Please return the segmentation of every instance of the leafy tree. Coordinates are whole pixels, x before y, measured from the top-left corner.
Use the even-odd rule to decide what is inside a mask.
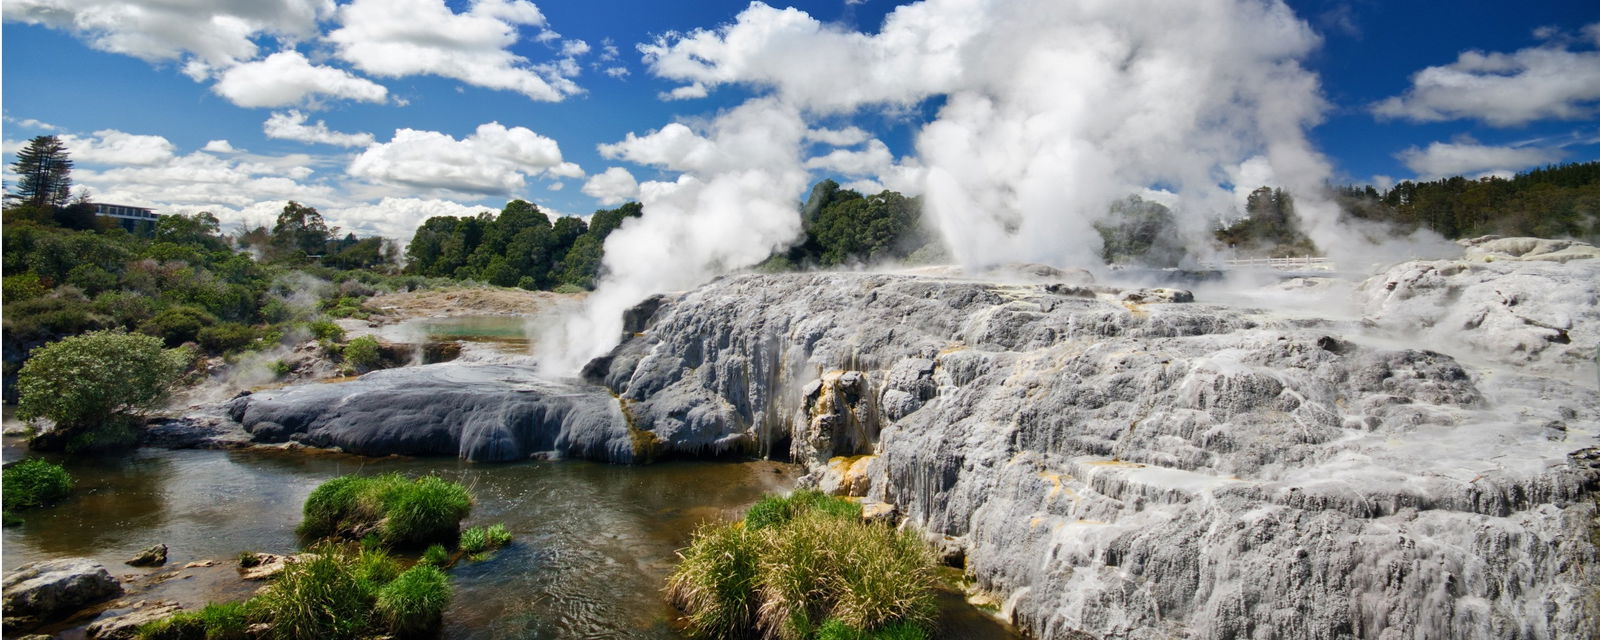
[[[173,214],[161,216],[156,222],[154,236],[156,241],[184,245],[192,245],[208,251],[219,251],[227,248],[220,232],[220,222],[216,216],[209,212],[200,212],[193,215]]]
[[[13,172],[19,177],[15,185],[15,191],[10,195],[25,205],[64,207],[70,200],[72,162],[69,157],[65,146],[57,136],[35,136],[17,155],[17,159],[12,166]]]
[[[110,443],[103,436],[112,436],[118,427],[126,428],[129,419],[163,401],[182,367],[182,359],[177,353],[164,351],[160,339],[148,336],[109,331],[98,331],[63,339],[35,349],[18,374],[17,387],[20,395],[18,417],[30,423],[44,417],[54,423],[53,429],[35,440],[35,445],[47,448],[57,445],[71,447]]]
[[[1133,263],[1154,267],[1177,267],[1187,253],[1177,232],[1176,223],[1170,210],[1158,203],[1144,200],[1135,195],[1113,203],[1106,219],[1093,225],[1102,237],[1102,259],[1109,264]]]
[[[316,209],[302,205],[294,201],[289,201],[279,215],[271,232],[273,245],[287,251],[299,250],[308,255],[321,255],[330,237],[330,232],[321,215]]]

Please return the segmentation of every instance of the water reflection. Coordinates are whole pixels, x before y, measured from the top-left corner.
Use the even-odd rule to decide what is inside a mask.
[[[721,463],[675,462],[633,467],[576,462],[537,462],[491,465],[436,459],[371,459],[328,454],[140,450],[124,458],[66,460],[80,487],[65,505],[29,514],[23,526],[4,530],[4,568],[51,557],[86,556],[104,563],[117,575],[150,572],[121,564],[141,548],[158,542],[170,545],[168,571],[193,560],[228,560],[244,550],[284,553],[297,549],[296,528],[304,498],[321,481],[346,473],[433,473],[468,484],[477,500],[468,524],[506,523],[515,542],[482,562],[462,564],[451,571],[456,596],[446,615],[446,639],[553,638],[681,638],[670,623],[675,613],[663,602],[660,585],[695,526],[707,520],[732,517],[764,493],[789,489],[794,481],[794,468],[767,462]],[[192,603],[246,597],[249,588],[230,583],[223,572],[164,582],[141,596]],[[997,625],[956,601],[947,617],[963,626],[945,637],[1010,637]]]

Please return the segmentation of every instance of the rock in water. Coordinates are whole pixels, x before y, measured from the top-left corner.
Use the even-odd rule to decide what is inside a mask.
[[[528,366],[446,363],[372,372],[348,383],[308,384],[257,393],[228,402],[229,414],[260,442],[282,442],[293,439],[312,446],[336,448],[362,455],[449,455],[477,461],[521,460],[540,453],[626,463],[634,460],[634,441],[617,401],[600,389],[587,385],[539,380]]]
[[[895,506],[911,523],[961,552],[980,589],[1005,596],[1004,612],[1036,637],[1213,638],[1495,638],[1590,637],[1600,622],[1600,554],[1593,543],[1600,469],[1595,455],[1573,454],[1596,445],[1600,396],[1563,376],[1545,376],[1540,363],[1567,364],[1563,343],[1538,337],[1543,350],[1510,350],[1530,357],[1484,359],[1444,344],[1412,349],[1385,332],[1383,301],[1368,302],[1369,323],[1308,319],[1186,301],[1186,292],[1138,293],[1047,283],[997,284],[889,274],[785,274],[731,276],[660,305],[647,330],[629,339],[585,372],[615,391],[658,451],[707,454],[731,450],[789,456],[810,468],[812,482]],[[1574,325],[1564,329],[1576,352],[1593,354],[1595,335],[1575,326],[1600,282],[1581,260],[1496,266],[1470,271],[1457,302],[1479,286],[1533,302],[1505,306],[1516,315],[1573,301]],[[1428,278],[1442,278],[1436,306],[1419,310],[1451,318],[1449,274],[1436,274],[1404,286],[1420,292]],[[1414,262],[1388,273],[1434,269]]]
[[[142,601],[132,606],[131,610],[121,613],[109,612],[103,617],[90,624],[85,630],[87,637],[93,640],[132,640],[137,637],[137,631],[140,626],[171,616],[181,611],[181,607],[175,604],[169,603]]]
[[[5,628],[26,628],[65,617],[87,606],[121,594],[122,590],[120,583],[112,577],[103,565],[84,558],[69,558],[25,564],[5,576],[3,586]]]
[[[133,558],[126,561],[126,564],[137,567],[152,566],[160,566],[165,564],[167,560],[168,547],[164,544],[157,544],[145,549]]]

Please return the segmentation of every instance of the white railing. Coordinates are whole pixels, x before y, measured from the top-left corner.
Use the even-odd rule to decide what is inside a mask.
[[[1308,257],[1266,258],[1229,259],[1218,262],[1214,261],[1207,263],[1203,266],[1215,269],[1260,268],[1269,268],[1283,270],[1333,270],[1335,264],[1331,259],[1324,257]]]

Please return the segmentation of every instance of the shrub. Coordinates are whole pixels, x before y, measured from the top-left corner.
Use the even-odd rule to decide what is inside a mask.
[[[4,469],[0,482],[3,486],[3,510],[10,512],[47,506],[56,502],[68,495],[74,483],[71,477],[63,467],[40,458],[30,458]]]
[[[44,285],[38,275],[31,273],[23,273],[15,275],[5,276],[0,282],[0,290],[3,290],[3,297],[8,303],[12,303],[34,298],[41,297],[47,293],[49,289]]]
[[[169,346],[175,347],[183,343],[195,340],[202,329],[217,323],[217,318],[204,310],[194,306],[178,305],[162,310],[149,320],[140,325],[138,332],[160,338]]]
[[[552,291],[558,294],[574,294],[583,293],[587,290],[582,287],[569,283],[564,283],[554,288]]]
[[[315,539],[333,536],[359,538],[373,532],[386,544],[392,546],[422,545],[437,541],[455,539],[459,530],[459,524],[471,511],[471,497],[464,486],[430,475],[411,482],[397,473],[375,476],[345,476],[329,480],[314,490],[305,503],[300,534]]]
[[[744,636],[759,628],[765,636],[793,640],[819,638],[893,640],[925,638],[938,612],[934,593],[936,557],[915,534],[861,521],[859,505],[813,491],[763,499],[747,511],[744,520],[733,524],[701,527],[667,581],[667,591],[672,603],[684,610],[690,627],[699,634],[716,637]]]
[[[326,341],[335,342],[342,341],[344,337],[344,330],[335,323],[325,320],[321,320],[309,323],[308,327],[313,337],[320,341]]]
[[[240,323],[226,322],[202,328],[197,335],[197,342],[210,353],[224,353],[237,350],[249,346],[257,339],[258,335],[254,328]]]
[[[452,595],[447,576],[440,568],[426,564],[419,564],[406,571],[378,590],[375,605],[376,612],[389,633],[402,637],[416,637],[428,635],[438,630],[441,624],[443,610],[448,604]]]
[[[369,335],[359,337],[351,340],[343,347],[342,354],[345,361],[359,370],[369,370],[377,366],[381,361],[378,340],[374,337]]]
[[[67,338],[35,349],[18,374],[17,387],[19,392],[18,417],[28,422],[47,417],[56,427],[45,439],[36,438],[35,443],[48,448],[54,443],[95,442],[128,427],[135,413],[157,405],[176,381],[182,366],[178,354],[162,350],[160,341],[152,337],[108,331],[100,331]]]

